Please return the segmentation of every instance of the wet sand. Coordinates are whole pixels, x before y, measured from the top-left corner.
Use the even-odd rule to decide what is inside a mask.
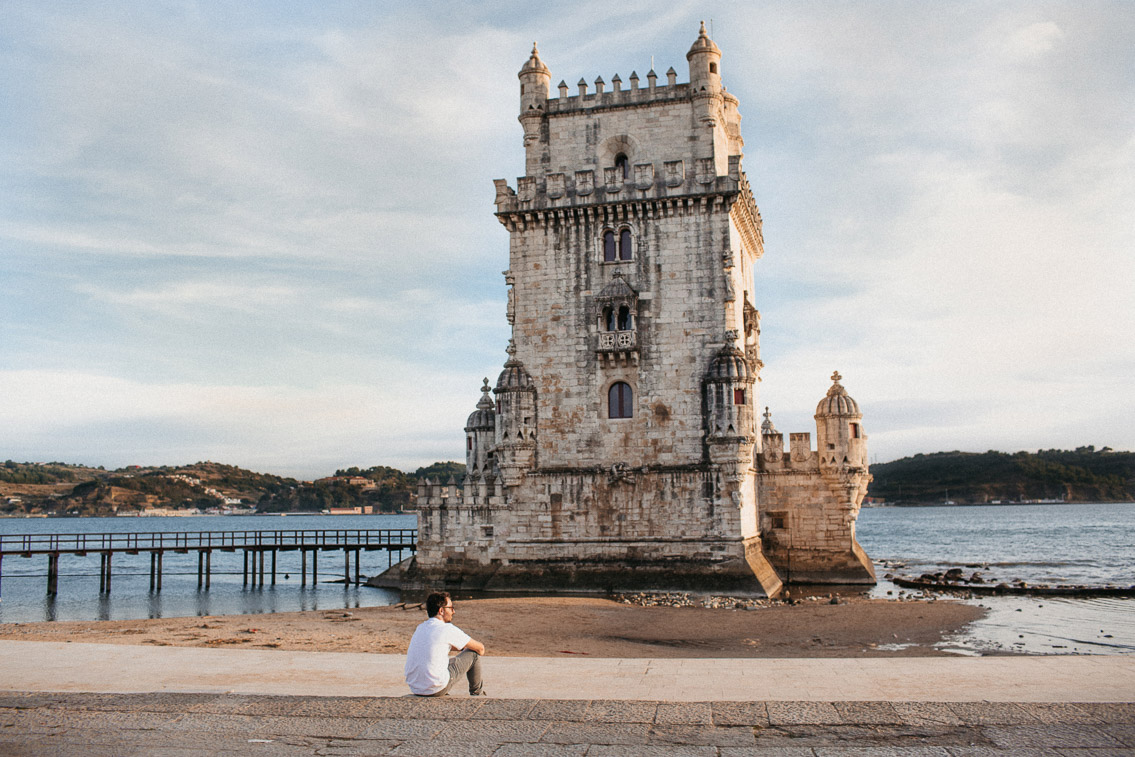
[[[931,656],[947,654],[933,646],[985,614],[981,607],[954,601],[900,601],[851,597],[835,605],[817,601],[774,605],[747,610],[631,605],[600,598],[562,597],[527,597],[458,600],[454,623],[486,645],[489,654],[518,657],[587,656],[633,658],[766,658]],[[286,650],[404,654],[414,627],[426,617],[424,610],[414,605],[306,612],[110,621],[80,621],[0,624],[0,639],[136,644],[165,646],[269,648]]]

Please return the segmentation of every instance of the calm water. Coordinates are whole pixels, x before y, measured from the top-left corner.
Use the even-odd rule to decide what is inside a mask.
[[[989,580],[1129,586],[1135,584],[1135,504],[1090,504],[905,508],[869,508],[861,511],[857,529],[859,541],[876,563],[880,578],[889,571],[914,575],[955,566],[977,565]],[[149,592],[149,555],[115,556],[113,593],[98,596],[98,556],[61,556],[58,596],[46,598],[46,557],[4,559],[0,587],[0,622],[107,619],[262,613],[351,608],[391,604],[399,600],[396,592],[330,582],[343,579],[342,552],[321,552],[319,586],[299,586],[299,552],[279,552],[277,586],[247,587],[242,584],[243,554],[214,552],[212,586],[208,592],[196,589],[196,555],[165,554],[162,593]],[[943,646],[961,653],[1024,651],[1039,653],[1135,653],[1135,600],[992,597],[972,601],[989,608],[989,615]],[[335,516],[58,519],[0,519],[0,534],[107,532],[412,528],[417,524],[415,515]],[[362,574],[372,576],[388,567],[386,551],[362,552]],[[901,590],[883,580],[871,594],[898,596]]]
[[[1107,504],[984,506],[862,509],[857,526],[858,540],[875,562],[880,580],[887,572],[915,576],[956,566],[981,571],[987,580],[1010,582],[1019,578],[1030,583],[1135,586],[1135,503]],[[940,647],[963,654],[1013,652],[1041,654],[1135,654],[1135,599],[1125,598],[985,597],[970,601],[988,609],[986,616]],[[897,597],[902,591],[883,579],[872,595]]]
[[[114,555],[112,593],[99,596],[99,557],[93,552],[84,557],[61,555],[57,596],[46,597],[47,556],[4,558],[0,583],[0,622],[24,622],[50,620],[124,619],[208,615],[247,614],[353,608],[397,603],[397,592],[331,582],[343,580],[344,562],[342,551],[320,552],[318,585],[312,585],[309,558],[307,587],[300,587],[300,552],[278,552],[276,585],[257,587],[243,586],[243,552],[213,552],[211,588],[207,591],[197,589],[197,554],[164,554],[162,592],[149,592],[149,554]],[[0,533],[8,535],[35,533],[116,533],[165,531],[326,530],[394,528],[416,528],[416,515],[376,515],[364,516],[290,515],[281,516],[231,516],[120,518],[0,519]],[[387,569],[390,553],[383,551],[361,552],[361,574],[371,577]]]
[[[978,565],[987,579],[1010,581],[1020,578],[1030,583],[1045,583],[1132,586],[1135,582],[1135,503],[1110,504],[975,506],[904,508],[866,508],[861,511],[856,531],[860,543],[876,563],[903,563],[897,573],[918,575],[947,567]]]

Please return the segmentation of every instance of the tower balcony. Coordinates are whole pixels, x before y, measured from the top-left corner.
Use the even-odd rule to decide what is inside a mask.
[[[637,333],[631,329],[623,331],[603,331],[598,334],[597,352],[601,363],[638,365],[638,356]]]

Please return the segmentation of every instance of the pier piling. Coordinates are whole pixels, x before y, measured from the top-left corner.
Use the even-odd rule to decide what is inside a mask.
[[[53,596],[57,594],[59,557],[59,553],[53,553],[48,555],[48,577],[47,594]]]
[[[243,584],[264,587],[270,569],[272,586],[278,581],[280,551],[300,551],[301,585],[306,587],[308,580],[308,560],[310,552],[310,578],[312,586],[318,585],[318,558],[321,551],[344,551],[344,584],[362,583],[361,552],[375,550],[398,551],[400,559],[404,550],[415,551],[416,531],[412,529],[353,529],[349,530],[289,531],[174,532],[77,534],[0,534],[0,567],[5,556],[30,558],[40,555],[47,556],[47,594],[52,597],[57,593],[60,573],[60,556],[64,554],[83,557],[96,552],[99,556],[99,594],[111,593],[113,578],[113,558],[115,554],[138,555],[150,553],[150,592],[161,592],[163,588],[164,553],[171,548],[176,555],[197,552],[197,589],[211,589],[211,555],[214,550],[243,553]],[[353,580],[351,570],[352,552],[355,560]],[[267,564],[269,550],[271,554],[271,569]]]

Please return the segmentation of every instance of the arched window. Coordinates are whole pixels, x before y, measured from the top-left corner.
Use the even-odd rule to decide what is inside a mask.
[[[629,178],[629,162],[627,156],[620,152],[615,159],[615,166],[619,174],[624,181]]]
[[[628,331],[632,330],[631,315],[628,306],[624,305],[618,309],[617,330],[620,331]]]
[[[608,306],[604,311],[604,315],[603,318],[605,330],[609,332],[616,330],[616,317],[614,309]]]
[[[625,228],[620,232],[619,247],[619,256],[621,260],[627,261],[633,259],[633,251],[632,236],[630,230]]]
[[[609,389],[608,403],[609,407],[608,417],[613,419],[618,418],[631,418],[633,414],[633,396],[631,387],[626,382],[616,382]]]
[[[616,253],[616,240],[614,231],[608,230],[603,233],[603,258],[605,262],[613,262],[617,260]]]

